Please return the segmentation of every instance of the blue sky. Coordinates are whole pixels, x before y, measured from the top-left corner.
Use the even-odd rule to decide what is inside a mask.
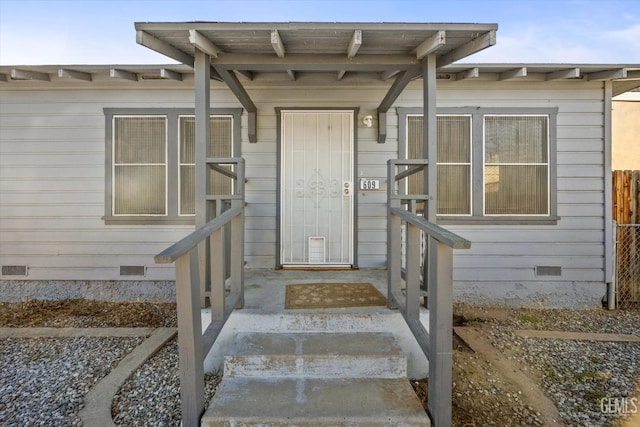
[[[390,1],[330,0],[210,0],[188,1],[158,0],[131,1],[113,0],[0,0],[0,65],[62,64],[127,64],[168,63],[172,61],[135,43],[134,21],[312,21],[375,22],[469,22],[498,24],[497,45],[468,58],[463,62],[524,62],[640,64],[640,0],[394,0]]]

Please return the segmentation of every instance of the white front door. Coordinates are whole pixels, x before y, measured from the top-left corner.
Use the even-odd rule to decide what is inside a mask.
[[[353,148],[354,120],[352,111],[332,111],[282,111],[281,124],[282,155],[281,162],[281,263],[286,266],[305,265],[351,265],[353,261],[353,202],[354,198],[353,175]]]

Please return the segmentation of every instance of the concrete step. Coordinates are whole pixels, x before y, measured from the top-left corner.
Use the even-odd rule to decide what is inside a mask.
[[[225,349],[224,377],[209,407],[201,421],[202,425],[211,427],[234,426],[278,427],[285,426],[399,426],[430,426],[430,421],[406,377],[406,360],[393,334],[386,332],[299,332],[281,333],[259,332],[238,332],[233,343]]]
[[[373,333],[237,333],[234,343],[226,352],[224,370],[224,377],[249,377],[342,378],[402,378],[407,376],[407,361],[393,335],[389,333]]]
[[[272,378],[224,377],[209,408],[202,419],[202,425],[210,427],[235,426],[259,426],[264,427],[279,426],[373,426],[418,426],[429,427],[430,422],[407,379],[394,379],[332,378],[328,379],[310,378]]]

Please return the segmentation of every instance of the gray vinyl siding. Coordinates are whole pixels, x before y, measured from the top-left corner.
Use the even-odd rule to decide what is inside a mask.
[[[485,284],[551,282],[604,283],[604,118],[603,85],[597,82],[577,86],[571,82],[527,83],[485,82],[475,84],[467,82],[439,83],[438,107],[558,108],[557,127],[557,196],[559,220],[556,225],[445,225],[449,229],[472,241],[471,250],[456,251],[454,259],[454,280],[458,283]],[[421,90],[407,90],[395,104],[405,107],[420,107]],[[534,266],[562,266],[562,276],[536,277]]]
[[[5,265],[29,265],[28,280],[165,280],[174,278],[173,266],[155,265],[153,256],[193,230],[193,226],[143,226],[105,225],[105,137],[104,108],[193,108],[193,92],[189,90],[51,90],[18,91],[2,90],[0,101],[0,264]],[[121,265],[146,265],[146,277],[123,277],[119,276]],[[230,96],[230,106],[237,107],[237,102]]]
[[[0,101],[0,259],[2,265],[29,265],[29,280],[120,280],[119,265],[146,265],[147,272],[145,280],[173,280],[173,267],[153,263],[153,256],[194,229],[189,225],[108,225],[104,223],[105,136],[103,108],[193,108],[193,92],[188,81],[170,89],[126,90],[112,88],[67,90],[2,90]],[[604,218],[603,89],[601,83],[551,82],[439,82],[438,107],[558,108],[557,150],[558,224],[554,225],[452,225],[446,226],[473,242],[470,250],[456,252],[454,280],[468,283],[604,282]],[[359,177],[381,179],[380,191],[358,192],[358,266],[383,268],[386,264],[386,159],[398,157],[398,117],[393,107],[388,113],[387,143],[377,144],[377,119],[371,129],[361,124],[364,115],[373,115],[390,82],[339,87],[325,85],[292,87],[253,82],[245,84],[258,109],[258,143],[248,142],[246,112],[242,116],[242,153],[247,165],[245,246],[247,266],[274,268],[276,256],[277,134],[276,108],[360,108],[354,124],[358,127],[356,185]],[[422,82],[413,82],[396,102],[394,107],[420,107],[422,102]],[[239,108],[239,103],[228,90],[212,82],[212,108]],[[535,277],[534,267],[538,265],[562,266],[562,277]]]

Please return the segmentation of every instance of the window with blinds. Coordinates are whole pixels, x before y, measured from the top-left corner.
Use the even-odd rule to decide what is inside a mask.
[[[163,116],[114,116],[112,133],[113,139],[113,167],[112,212],[114,216],[124,215],[131,216],[146,216],[167,215],[167,118]]]
[[[548,117],[544,115],[484,115],[484,215],[549,215],[549,170]]]
[[[196,155],[195,150],[195,118],[193,109],[179,108],[105,108],[105,151],[107,159],[105,171],[105,224],[190,224],[194,222],[196,201],[195,190]],[[210,109],[210,138],[207,148],[206,157],[227,158],[240,155],[240,118],[243,110],[239,108]],[[209,170],[211,195],[230,195],[234,186],[232,179]]]
[[[438,143],[437,154],[437,214],[442,216],[451,215],[471,215],[471,117],[467,115],[437,115],[437,139]],[[412,115],[407,117],[407,157],[413,159],[423,158],[423,115]],[[408,177],[408,191],[412,194],[422,194],[424,178],[423,171]]]
[[[195,215],[195,116],[179,116],[179,138],[180,156],[179,189],[180,193],[179,202],[179,215]],[[233,133],[233,116],[210,116],[210,138],[207,151],[207,157],[224,158],[232,157]],[[210,187],[212,195],[227,195],[232,193],[232,182],[230,178],[217,173],[210,173]]]
[[[444,221],[475,223],[507,223],[511,221],[552,224],[557,222],[557,166],[556,162],[557,108],[500,108],[455,107],[437,109],[437,216]],[[399,138],[407,143],[400,146],[399,155],[408,158],[423,158],[423,117],[421,109],[411,108],[397,108],[400,117]],[[407,192],[423,194],[423,174],[408,178]]]

